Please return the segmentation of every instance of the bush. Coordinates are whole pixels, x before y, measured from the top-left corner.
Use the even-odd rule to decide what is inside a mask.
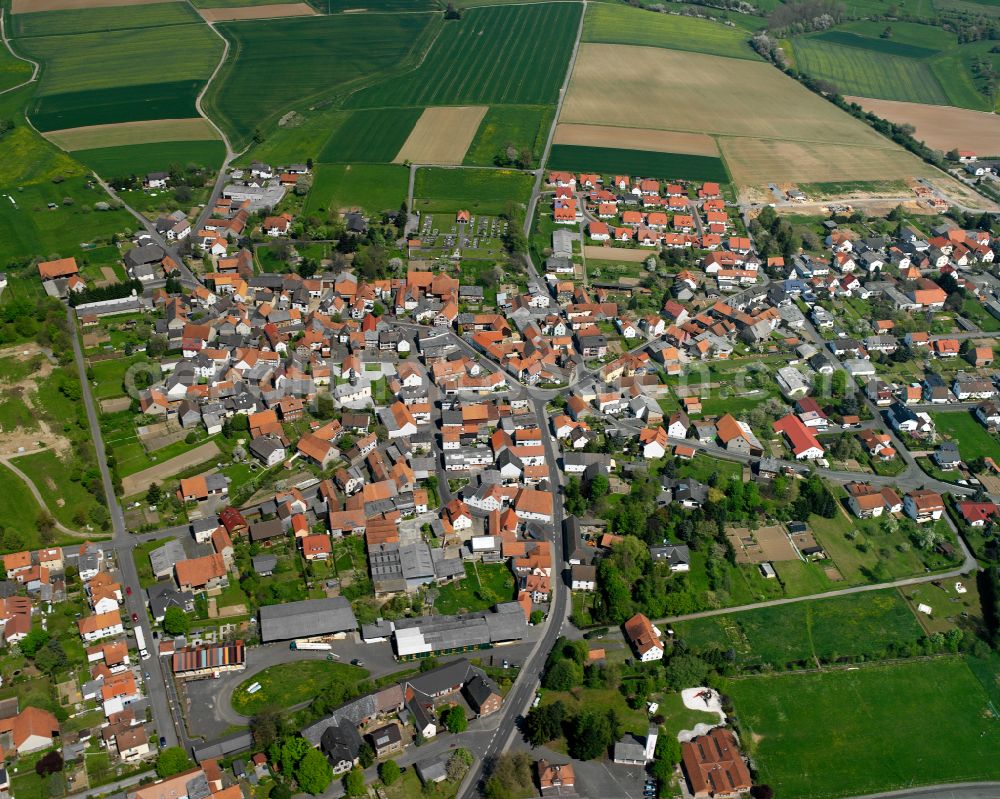
[[[379,777],[386,786],[392,785],[400,776],[400,769],[398,765],[395,761],[390,759],[380,764],[378,768]]]
[[[178,774],[192,767],[193,763],[185,751],[185,750],[178,746],[174,746],[165,749],[160,752],[156,761],[156,771],[158,776],[162,779]]]
[[[35,770],[38,775],[43,776],[56,773],[63,769],[63,759],[59,752],[53,751],[48,753],[36,762],[35,766]]]

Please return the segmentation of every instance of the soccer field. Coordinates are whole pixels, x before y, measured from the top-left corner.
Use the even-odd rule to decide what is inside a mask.
[[[733,699],[745,744],[754,756],[761,782],[772,785],[777,796],[799,799],[835,799],[928,784],[1000,779],[1000,720],[993,714],[986,691],[960,657],[941,658],[818,673],[773,675],[727,681],[721,689]]]

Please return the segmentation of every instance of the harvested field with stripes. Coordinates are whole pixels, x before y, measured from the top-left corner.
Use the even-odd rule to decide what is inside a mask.
[[[410,162],[424,164],[456,165],[462,163],[471,144],[487,111],[487,106],[456,106],[429,108],[425,109],[394,160],[395,163]]]
[[[218,139],[218,134],[204,118],[153,120],[89,126],[52,131],[43,135],[62,149],[69,151],[174,141],[201,141]]]
[[[231,7],[198,8],[200,15],[207,21],[212,22],[246,20],[267,19],[290,17],[313,16],[317,13],[309,4],[302,2],[286,3]]]
[[[560,124],[556,128],[554,144],[641,150],[657,152],[680,153],[693,155],[718,156],[719,150],[715,140],[710,136],[703,134],[636,128],[628,128],[600,125]]]
[[[734,182],[743,190],[771,183],[821,183],[835,181],[880,181],[930,175],[948,183],[948,179],[861,122],[765,63],[657,48],[601,44],[581,45],[559,123],[563,125],[600,126],[610,121],[642,131],[663,130],[715,138]],[[568,146],[558,144],[553,153]],[[564,163],[553,168],[569,168]]]
[[[981,156],[1000,156],[1000,118],[997,114],[947,106],[936,106],[919,103],[890,101],[858,97],[846,97],[847,101],[858,103],[866,110],[897,124],[910,124],[916,128],[915,137],[933,148],[946,152],[952,149],[970,150]]]

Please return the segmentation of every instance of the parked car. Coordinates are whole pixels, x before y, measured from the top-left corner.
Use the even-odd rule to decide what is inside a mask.
[[[130,586],[126,586],[126,595],[131,596],[132,594],[132,590]]]
[[[138,614],[133,612],[131,617],[133,623],[138,623],[139,619]]]

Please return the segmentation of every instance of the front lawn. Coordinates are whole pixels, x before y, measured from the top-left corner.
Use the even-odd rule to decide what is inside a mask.
[[[153,572],[149,555],[154,550],[166,545],[169,539],[161,539],[138,544],[133,551],[133,555],[140,582],[141,588],[149,588],[158,581]]]
[[[940,436],[952,440],[958,444],[960,455],[966,462],[980,457],[992,457],[1000,464],[1000,442],[981,425],[970,412],[960,411],[956,412],[939,412],[930,414]]]
[[[274,707],[286,710],[315,698],[324,691],[338,683],[351,689],[368,676],[367,670],[347,664],[322,660],[302,660],[272,666],[246,680],[233,691],[232,706],[237,713],[250,716],[266,708]],[[258,682],[262,687],[253,694],[248,693],[247,688]]]
[[[764,676],[727,681],[721,689],[733,699],[744,745],[754,757],[762,782],[772,785],[776,795],[806,799],[835,799],[930,784],[1000,779],[1000,725],[985,690],[961,658],[949,657],[849,670]]]

